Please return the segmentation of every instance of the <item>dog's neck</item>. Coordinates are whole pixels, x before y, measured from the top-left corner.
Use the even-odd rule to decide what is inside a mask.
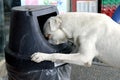
[[[68,33],[67,29],[66,31],[65,28],[60,28],[60,30],[64,33],[66,38],[71,39],[72,37],[73,36],[69,33]]]

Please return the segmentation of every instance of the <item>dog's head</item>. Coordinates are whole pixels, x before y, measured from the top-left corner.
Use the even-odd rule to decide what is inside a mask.
[[[63,43],[67,41],[67,38],[64,32],[63,33],[63,29],[62,31],[61,28],[62,20],[58,17],[53,17],[49,18],[46,22],[44,26],[44,33],[45,37],[47,37],[50,43],[55,44],[59,44]]]

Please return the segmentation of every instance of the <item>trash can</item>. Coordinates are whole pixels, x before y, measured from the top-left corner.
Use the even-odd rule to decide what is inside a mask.
[[[70,76],[71,68],[69,64],[65,63],[58,66],[55,66],[55,63],[54,63],[50,61],[44,61],[40,63],[36,63],[32,61],[31,60],[30,56],[35,52],[44,52],[50,54],[59,52],[68,54],[69,53],[73,50],[74,46],[73,44],[69,42],[58,45],[53,45],[48,42],[45,38],[43,34],[43,26],[47,19],[52,16],[56,16],[58,13],[58,11],[56,7],[54,6],[45,6],[41,5],[43,6],[21,6],[12,8],[11,16],[10,29],[10,33],[9,42],[7,46],[6,44],[5,53],[6,65],[8,73],[8,80],[70,80]]]

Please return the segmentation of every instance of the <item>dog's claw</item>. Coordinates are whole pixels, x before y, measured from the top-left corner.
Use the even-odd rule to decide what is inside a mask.
[[[30,57],[32,58],[31,61],[33,61],[37,63],[39,63],[45,60],[46,60],[47,56],[47,54],[42,53],[38,52],[36,53],[35,53]]]

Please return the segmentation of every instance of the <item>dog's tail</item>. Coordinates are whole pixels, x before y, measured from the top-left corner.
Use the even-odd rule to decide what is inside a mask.
[[[7,76],[7,72],[6,68],[5,59],[4,59],[0,61],[0,77],[4,77]]]

